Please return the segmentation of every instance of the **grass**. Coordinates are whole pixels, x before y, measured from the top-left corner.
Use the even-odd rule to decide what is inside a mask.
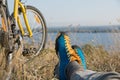
[[[11,77],[11,80],[50,80],[54,78],[53,72],[54,74],[54,68],[57,63],[58,63],[58,59],[55,52],[54,48],[54,44],[51,44],[51,45],[42,51],[40,55],[34,58],[26,63],[25,63],[24,59],[26,58],[24,57],[18,52],[18,54],[16,54],[16,58],[15,56],[13,62],[14,66],[13,64],[13,69]],[[118,53],[110,54],[105,50],[103,46],[97,45],[99,46],[95,46],[90,44],[87,44],[83,46],[82,49],[84,53],[86,58],[88,70],[89,69],[97,71],[115,71],[120,73],[120,63],[119,65],[120,58],[119,51]],[[0,56],[1,56],[0,60],[0,64],[3,63],[3,65],[0,65],[0,79],[3,79],[3,77],[5,73],[5,61],[4,48],[0,47]]]
[[[112,54],[108,53],[102,46],[95,46],[88,44],[86,44],[83,48],[84,53],[86,58],[88,69],[91,69],[97,71],[115,71],[120,73],[120,63],[119,65],[120,57],[120,53],[119,55],[120,52]]]

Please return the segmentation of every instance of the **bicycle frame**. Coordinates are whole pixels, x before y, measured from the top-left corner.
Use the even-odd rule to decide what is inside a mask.
[[[13,15],[18,24],[20,30],[23,36],[24,34],[25,36],[25,33],[19,18],[18,13],[18,8],[20,7],[21,10],[23,14],[23,16],[27,30],[29,33],[29,37],[32,37],[33,34],[29,24],[28,21],[27,17],[26,12],[25,6],[19,1],[21,0],[14,0],[14,10]]]

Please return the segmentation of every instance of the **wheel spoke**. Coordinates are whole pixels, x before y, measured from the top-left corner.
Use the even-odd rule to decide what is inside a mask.
[[[31,38],[27,36],[23,36],[24,42],[23,41],[24,44],[23,45],[25,49],[26,50],[29,50],[27,51],[24,52],[23,50],[23,53],[30,52],[29,53],[32,52],[31,54],[33,55],[33,53],[34,52],[34,56],[38,55],[43,48],[45,44],[46,38],[46,25],[44,19],[42,15],[39,11],[39,10],[36,9],[36,8],[29,6],[27,6],[26,9],[28,21],[32,30],[33,34],[32,38]],[[35,50],[36,51],[33,50],[33,52],[31,51],[29,51],[30,49],[34,48]],[[28,33],[26,27],[25,29],[25,33],[29,34]],[[20,20],[23,21],[24,24],[24,20]]]

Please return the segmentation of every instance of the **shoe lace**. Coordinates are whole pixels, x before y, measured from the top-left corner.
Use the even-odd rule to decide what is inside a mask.
[[[77,53],[73,50],[71,46],[70,39],[67,35],[64,35],[65,43],[65,44],[67,51],[67,55],[69,58],[70,62],[73,61],[78,61],[76,62],[81,63],[80,58]]]

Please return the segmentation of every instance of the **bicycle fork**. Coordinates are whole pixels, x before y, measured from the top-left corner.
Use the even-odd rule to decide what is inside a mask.
[[[15,4],[14,8],[15,6],[14,11],[14,17],[18,24],[20,30],[23,36],[25,35],[25,33],[20,21],[18,14],[18,11],[23,13],[23,16],[24,20],[27,30],[29,33],[29,37],[32,37],[33,34],[31,29],[27,18],[25,6],[20,2],[19,1],[17,5],[17,2],[15,2]],[[19,4],[19,8],[17,8],[18,6]],[[18,0],[16,0],[16,1],[17,1]]]

